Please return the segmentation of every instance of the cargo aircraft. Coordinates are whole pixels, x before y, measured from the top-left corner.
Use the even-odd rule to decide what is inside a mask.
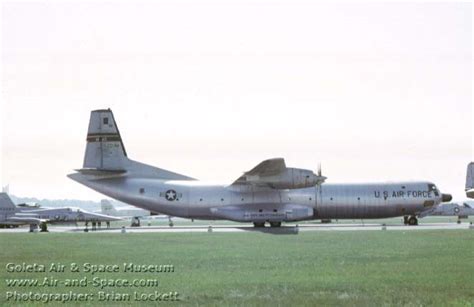
[[[275,158],[263,161],[252,169],[244,173],[230,184],[217,184],[202,182],[191,177],[155,167],[129,159],[112,111],[108,109],[91,111],[83,167],[68,177],[96,191],[115,199],[152,212],[191,219],[228,220],[239,222],[251,222],[256,227],[264,227],[267,222],[272,227],[279,227],[284,222],[290,222],[319,219],[365,219],[404,216],[408,224],[416,226],[418,215],[425,210],[452,199],[451,195],[441,193],[434,183],[427,181],[378,183],[336,184],[324,183],[326,179],[319,170],[316,174],[311,170],[287,167],[283,158]]]

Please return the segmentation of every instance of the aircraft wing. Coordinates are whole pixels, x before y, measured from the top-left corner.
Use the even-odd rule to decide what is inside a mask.
[[[283,158],[272,158],[274,159],[269,159],[262,162],[249,171],[246,172],[235,181],[233,182],[231,186],[247,185],[262,187],[267,187],[275,189],[294,189],[312,187],[322,183],[326,178],[319,173],[317,174],[310,170],[294,168],[289,168],[287,167]]]
[[[275,176],[285,171],[286,167],[285,160],[281,158],[272,159],[266,160],[262,162],[250,170],[251,171],[246,172],[235,181],[234,184],[246,184],[253,179],[257,179],[261,177]]]
[[[285,162],[283,158],[272,158],[274,159],[269,159],[262,162],[249,171],[245,173],[245,176],[258,176],[263,177],[277,175],[281,173],[286,170],[286,166]]]
[[[283,158],[272,158],[274,159],[269,159],[262,162],[249,171],[246,172],[235,181],[234,181],[232,185],[251,184],[262,186],[268,186],[268,183],[263,180],[259,179],[263,177],[275,176],[282,173],[286,170],[286,166],[285,162]]]

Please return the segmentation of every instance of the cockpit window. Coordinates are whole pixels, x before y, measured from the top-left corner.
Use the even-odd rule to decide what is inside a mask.
[[[428,189],[429,191],[433,191],[435,196],[437,197],[439,196],[439,192],[435,185],[433,184],[428,184]]]

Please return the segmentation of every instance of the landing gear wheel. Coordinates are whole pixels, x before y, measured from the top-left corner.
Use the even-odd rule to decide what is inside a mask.
[[[265,222],[254,222],[253,225],[254,223],[254,227],[259,227],[257,228],[265,227]]]
[[[408,220],[408,224],[412,226],[417,225],[418,225],[418,220],[415,216],[411,216]]]
[[[270,226],[273,227],[280,227],[281,226],[281,222],[270,222]]]
[[[138,227],[142,226],[140,224],[140,219],[137,217],[133,217],[131,223],[131,227]]]
[[[403,216],[403,219],[404,225],[408,225],[408,216]]]

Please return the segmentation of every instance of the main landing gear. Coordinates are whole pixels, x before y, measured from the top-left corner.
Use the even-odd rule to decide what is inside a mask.
[[[413,226],[418,225],[418,218],[417,220],[416,216],[404,216],[404,225],[408,225]]]
[[[265,222],[254,222],[254,227],[258,228],[265,227]],[[281,222],[269,222],[271,227],[281,227]]]
[[[41,232],[49,232],[48,230],[47,223],[43,222],[39,223],[41,224],[30,224],[29,231],[30,232],[37,232],[39,228],[40,233]]]
[[[41,222],[43,223],[40,223],[39,228],[40,226],[40,232],[49,232],[48,229],[47,224],[45,222]]]

